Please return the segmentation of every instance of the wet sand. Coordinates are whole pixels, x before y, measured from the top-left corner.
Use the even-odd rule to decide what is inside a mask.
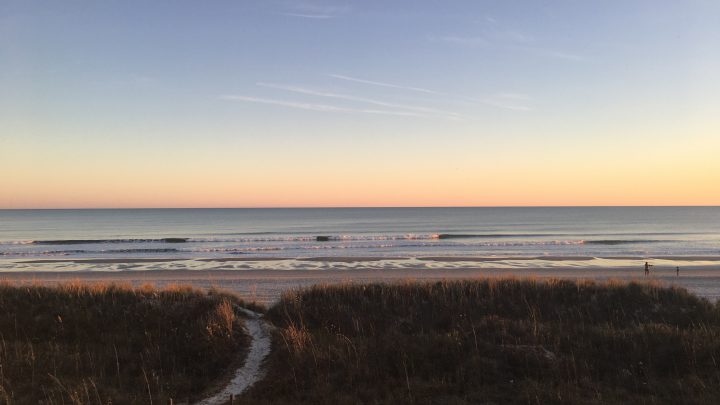
[[[551,261],[581,261],[594,260],[595,258],[591,256],[548,256],[518,257],[458,257],[436,256],[430,257],[418,257],[417,260],[444,262],[486,262],[495,261],[493,262],[502,261],[530,261],[534,260]]]
[[[176,261],[176,259],[164,258],[114,258],[110,259],[39,259],[23,261],[22,263],[39,264],[68,263],[76,263],[80,264],[84,263],[91,264],[112,264],[135,263],[159,263]]]

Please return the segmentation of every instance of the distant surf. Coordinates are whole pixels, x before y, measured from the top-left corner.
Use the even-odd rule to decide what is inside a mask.
[[[563,208],[440,208],[294,209],[60,210],[0,210],[0,257],[3,261],[59,258],[74,259],[214,259],[226,257],[261,258],[376,257],[530,257],[711,257],[720,255],[720,208],[716,207],[583,207]]]
[[[128,243],[186,243],[190,238],[159,238],[157,239],[78,239],[56,240],[36,240],[30,241],[31,244],[42,245],[67,245],[90,244]]]
[[[669,243],[676,242],[673,240],[666,240],[644,239],[635,239],[633,240],[590,240],[584,241],[585,244],[596,245],[611,245],[634,244],[662,243]]]

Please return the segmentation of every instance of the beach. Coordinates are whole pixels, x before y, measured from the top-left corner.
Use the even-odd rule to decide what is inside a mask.
[[[119,259],[92,260],[24,262],[16,267],[24,270],[0,272],[0,280],[17,284],[52,284],[69,282],[151,284],[160,287],[180,284],[203,288],[217,288],[232,291],[249,300],[265,304],[275,303],[284,291],[316,284],[383,282],[391,283],[408,281],[470,279],[504,277],[582,280],[615,280],[651,282],[682,287],[697,295],[714,301],[720,298],[720,262],[655,260],[649,276],[644,276],[643,262],[638,261],[633,265],[623,260],[617,260],[621,265],[603,260],[561,260],[529,263],[521,260],[485,260],[453,257],[421,259],[398,259],[345,257],[328,259],[316,258],[308,260],[281,259],[249,260],[237,258],[209,260],[195,260],[175,261],[164,259],[123,260]],[[681,263],[680,275],[676,273],[677,263]],[[512,266],[520,262],[523,267]]]
[[[427,387],[428,398],[444,398],[460,385],[452,380],[459,368],[477,378],[478,372],[514,366],[481,390],[482,381],[474,381],[464,393],[497,391],[498,404],[517,392],[504,384],[531,370],[552,380],[535,386],[534,377],[525,380],[532,398],[555,396],[557,384],[564,384],[568,403],[579,403],[586,393],[608,388],[609,399],[619,384],[630,384],[627,392],[645,395],[643,374],[628,383],[627,373],[618,377],[615,370],[635,370],[637,363],[682,347],[712,348],[717,338],[706,334],[706,325],[713,325],[720,286],[720,207],[572,207],[562,208],[237,209],[0,211],[0,280],[8,290],[38,298],[45,286],[66,286],[53,291],[104,291],[112,304],[116,291],[137,287],[132,297],[192,294],[222,298],[221,290],[233,294],[232,299],[266,314],[245,319],[246,331],[253,336],[244,366],[225,379],[228,389],[211,393],[225,395],[248,387],[252,381],[241,377],[267,375],[242,394],[244,403],[300,403],[297,393],[313,404],[334,396],[322,384],[336,378],[334,386],[356,387],[355,373],[361,369],[368,388],[340,394],[385,403],[410,402],[405,390],[389,393],[398,386]],[[706,380],[717,370],[704,354],[679,353],[674,357],[690,364],[699,381]],[[591,363],[594,369],[556,379],[556,362],[529,369],[526,364],[552,358],[569,365],[565,370],[578,370]],[[593,389],[577,390],[578,374],[595,378],[607,358],[617,359]],[[104,313],[108,310],[74,295],[88,311],[70,311],[74,314]],[[709,397],[714,393],[685,389],[667,395]],[[297,386],[295,369],[320,376]],[[624,342],[624,355],[603,352],[596,347],[617,347],[618,338]],[[640,347],[648,338],[644,331],[663,342],[661,348]],[[261,326],[276,328],[271,340],[279,343],[268,353],[270,337]],[[664,380],[652,380],[658,390],[674,385]],[[661,324],[673,334],[652,332]],[[445,361],[449,375],[435,368]],[[48,307],[50,323],[55,318],[55,307]],[[436,385],[439,377],[447,382],[442,389]],[[553,337],[533,331],[553,330]],[[7,317],[8,333],[16,326]],[[503,311],[516,307],[515,316]],[[291,393],[284,402],[280,392]],[[537,336],[548,338],[538,345]],[[684,371],[675,380],[687,378]],[[350,357],[337,359],[338,352]]]
[[[529,207],[525,208],[326,208],[304,209],[196,209],[0,210],[0,279],[7,281],[53,283],[71,281],[178,284],[227,289],[259,302],[274,303],[288,289],[320,283],[454,279],[492,277],[647,280],[686,287],[695,294],[715,300],[720,296],[720,207]],[[645,262],[653,266],[648,277],[644,273]]]

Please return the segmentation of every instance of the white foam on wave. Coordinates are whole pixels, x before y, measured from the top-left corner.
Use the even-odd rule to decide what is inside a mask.
[[[14,240],[12,241],[0,241],[0,245],[29,245],[34,243],[34,241],[32,240]]]
[[[274,236],[268,237],[252,237],[230,238],[190,238],[187,242],[208,243],[241,243],[264,242],[315,242],[320,238],[327,239],[327,241],[367,241],[400,240],[426,240],[437,239],[436,235],[430,234],[400,234],[378,235],[325,235],[319,234],[317,235]]]

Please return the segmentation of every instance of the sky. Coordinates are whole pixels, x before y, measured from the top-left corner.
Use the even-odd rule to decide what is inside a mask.
[[[194,1],[76,0],[62,1],[0,0],[0,208],[234,207],[401,206],[720,205],[720,2],[713,0],[581,1],[277,0]]]

